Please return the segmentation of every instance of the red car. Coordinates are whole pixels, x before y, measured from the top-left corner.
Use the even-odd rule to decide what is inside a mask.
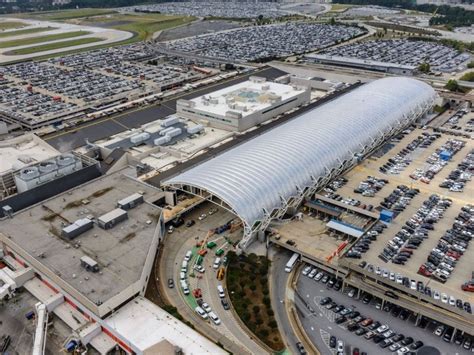
[[[474,281],[472,281],[464,283],[461,287],[463,291],[472,292],[474,292]]]

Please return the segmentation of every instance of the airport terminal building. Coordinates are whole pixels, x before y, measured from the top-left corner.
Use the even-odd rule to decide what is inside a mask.
[[[231,211],[244,222],[245,234],[241,246],[245,248],[258,231],[264,231],[272,220],[280,218],[300,205],[304,198],[313,194],[330,180],[356,164],[388,138],[399,132],[429,111],[433,105],[437,96],[435,92],[429,85],[417,80],[399,77],[381,79],[362,86],[328,103],[303,114],[253,139],[163,182],[167,188],[184,190],[189,193],[205,197]]]

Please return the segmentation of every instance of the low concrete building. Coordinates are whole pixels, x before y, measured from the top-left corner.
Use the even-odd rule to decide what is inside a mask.
[[[177,100],[177,114],[181,116],[209,126],[232,131],[244,131],[310,101],[310,89],[306,86],[291,86],[267,81],[263,78],[257,77],[251,77],[247,81],[189,100]]]
[[[392,63],[348,57],[324,55],[325,54],[309,54],[305,57],[310,62],[355,68],[383,72],[400,75],[411,76],[415,74],[416,70],[416,66],[407,65]]]

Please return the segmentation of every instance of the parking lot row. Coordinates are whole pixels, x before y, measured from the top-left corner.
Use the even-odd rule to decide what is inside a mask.
[[[167,47],[172,50],[195,54],[202,57],[217,58],[230,61],[260,61],[289,56],[323,48],[342,42],[362,34],[366,31],[360,27],[337,25],[330,25],[302,22],[289,22],[284,24],[280,24],[248,27],[187,38],[166,43]]]

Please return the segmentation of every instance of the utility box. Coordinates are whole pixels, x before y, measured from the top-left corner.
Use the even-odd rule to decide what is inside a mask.
[[[80,258],[81,266],[85,268],[88,271],[94,272],[98,272],[99,270],[99,266],[97,262],[91,258],[87,256],[84,256]]]
[[[75,238],[81,234],[93,228],[93,221],[88,218],[83,218],[76,221],[72,224],[62,229],[62,236],[70,240]]]
[[[117,207],[122,209],[125,210],[133,209],[134,208],[138,205],[144,202],[144,199],[142,194],[138,193],[135,193],[117,202]]]
[[[100,227],[107,230],[112,228],[117,224],[127,219],[128,215],[127,211],[124,210],[120,208],[117,208],[103,215],[98,218],[98,223],[99,227]]]
[[[394,214],[393,212],[389,210],[383,209],[380,213],[379,219],[384,222],[390,223],[393,220]]]

